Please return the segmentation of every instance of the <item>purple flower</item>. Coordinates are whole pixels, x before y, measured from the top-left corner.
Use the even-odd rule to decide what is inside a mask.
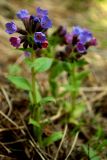
[[[24,9],[23,9],[19,11],[18,11],[16,15],[17,15],[18,18],[24,20],[22,19],[29,18],[29,16],[30,16],[28,11]]]
[[[92,46],[96,46],[97,45],[97,41],[95,37],[93,37],[90,42],[91,47]]]
[[[18,36],[18,38],[16,37],[12,37],[8,40],[11,42],[11,45],[17,48],[20,46],[21,40]]]
[[[74,26],[72,30],[73,37],[74,36],[79,36],[83,30],[82,28],[78,26]]]
[[[36,50],[44,48],[47,48],[48,44],[48,42],[46,38],[46,30],[52,26],[52,22],[51,21],[48,17],[48,11],[46,10],[44,10],[39,7],[37,9],[37,16],[31,15],[29,14],[28,10],[24,9],[18,11],[17,14],[16,14],[19,19],[22,20],[24,27],[24,29],[20,29],[22,28],[16,26],[14,22],[10,22],[6,24],[6,31],[8,34],[12,34],[12,33],[16,32],[22,35],[20,36],[18,37],[20,38],[15,37],[11,37],[9,40],[12,46],[16,47],[17,48],[22,44],[24,49],[30,48],[34,48],[32,49]],[[32,40],[32,35],[34,35],[33,39]],[[26,55],[28,54],[26,53],[25,53]]]
[[[44,10],[39,7],[36,9],[37,16],[40,18],[44,17],[42,16],[47,16],[48,14],[48,10]]]
[[[46,16],[44,16],[41,20],[41,26],[43,29],[47,29],[52,27],[52,23],[50,19]]]
[[[44,33],[40,32],[35,32],[34,37],[34,41],[37,43],[41,43],[45,41],[46,39],[46,37]]]
[[[40,22],[40,18],[36,16],[32,15],[30,16],[30,20],[32,20],[34,22]]]
[[[79,42],[78,42],[76,46],[76,48],[79,53],[83,53],[86,52],[86,49],[83,43]]]
[[[12,34],[16,32],[17,31],[17,27],[14,22],[10,22],[6,23],[5,27],[6,25],[6,31],[8,34]]]
[[[61,36],[65,36],[67,33],[67,31],[65,27],[61,26],[58,28],[58,34]]]
[[[71,44],[73,39],[73,37],[72,33],[67,33],[65,36],[65,41],[67,44]]]
[[[34,17],[34,22],[40,22],[40,19],[38,17]]]
[[[80,42],[84,44],[90,42],[92,38],[92,33],[87,30],[88,29],[84,29],[82,33],[80,34],[78,38],[80,41]]]

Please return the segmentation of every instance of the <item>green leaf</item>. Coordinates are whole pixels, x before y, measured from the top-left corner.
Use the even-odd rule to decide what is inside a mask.
[[[78,72],[76,75],[76,79],[81,80],[82,80],[88,76],[89,72],[90,71],[81,71],[83,72]]]
[[[45,138],[43,142],[44,146],[48,146],[54,142],[60,140],[61,139],[63,135],[62,132],[54,132],[52,135],[46,138]]]
[[[53,66],[51,70],[50,77],[52,79],[56,78],[58,76],[63,72],[61,71],[64,71],[63,63],[59,61],[57,63],[57,61],[53,63]]]
[[[78,92],[79,89],[81,84],[81,81],[78,80],[78,82],[77,80],[75,86],[72,85],[71,87],[71,84],[66,84],[62,86],[64,89],[64,91],[68,92],[66,91],[73,92]]]
[[[45,57],[40,57],[42,58],[38,58],[32,63],[31,67],[34,67],[36,72],[38,72],[38,73],[47,71],[51,66],[53,62],[53,59]]]
[[[56,102],[54,98],[51,96],[47,96],[49,97],[41,98],[43,99],[39,102],[42,104],[47,104],[49,102],[54,102],[55,103]]]
[[[50,89],[53,96],[56,97],[58,92],[58,85],[55,79],[53,79],[50,77],[49,81],[50,85]]]
[[[97,152],[92,148],[85,145],[83,145],[83,148],[85,153],[89,158],[91,160],[100,160],[100,158],[97,154]]]
[[[101,151],[105,150],[103,149],[107,147],[107,140],[105,139],[106,140],[102,140],[101,144],[98,145],[96,149],[97,149],[97,151],[101,152]]]
[[[81,67],[88,64],[88,62],[84,59],[80,59],[79,61],[75,62],[76,64],[76,66]]]
[[[72,67],[72,63],[68,62],[62,62],[63,64],[64,70],[68,72],[71,72]]]
[[[29,83],[25,78],[17,76],[9,76],[7,77],[9,81],[10,81],[15,85],[17,85],[15,86],[21,89],[27,90],[31,90],[30,84]]]
[[[64,92],[71,91],[71,85],[67,83],[67,84],[62,85],[63,89],[64,87]]]
[[[31,59],[27,58],[25,58],[24,61],[30,68],[32,65],[32,63]]]
[[[53,66],[51,70],[51,75],[50,73],[51,78],[55,78],[60,75],[63,71],[67,71],[68,72],[69,71],[70,73],[71,69],[71,64],[67,62],[58,61],[54,61]]]
[[[75,107],[75,111],[74,109],[72,117],[76,119],[80,117],[81,115],[85,110],[85,105],[82,103],[77,104]]]
[[[32,125],[37,127],[40,128],[41,127],[39,123],[33,119],[31,117],[29,120],[29,124],[33,124]]]

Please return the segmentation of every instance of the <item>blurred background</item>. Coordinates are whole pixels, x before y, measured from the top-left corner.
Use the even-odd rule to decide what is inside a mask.
[[[15,56],[17,51],[12,47],[8,41],[8,40],[10,36],[9,35],[5,33],[5,23],[14,19],[17,25],[21,26],[21,22],[16,18],[16,12],[21,9],[26,9],[30,11],[31,13],[35,14],[35,8],[39,6],[44,9],[48,9],[49,13],[49,17],[51,18],[54,27],[50,30],[53,31],[58,25],[63,25],[68,28],[70,32],[73,25],[79,25],[83,27],[85,27],[92,31],[94,36],[97,38],[98,44],[96,48],[91,48],[90,53],[86,56],[88,61],[90,64],[90,68],[94,74],[95,78],[95,80],[96,78],[98,83],[102,84],[102,82],[106,84],[107,76],[107,71],[106,73],[107,66],[107,62],[106,64],[107,58],[107,0],[64,0],[66,1],[58,0],[6,0],[0,0],[0,67],[0,75],[4,70],[5,72],[6,68],[10,62],[11,57]]]

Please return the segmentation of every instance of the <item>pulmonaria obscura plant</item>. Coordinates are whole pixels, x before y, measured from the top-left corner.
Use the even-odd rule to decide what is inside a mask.
[[[18,87],[22,89],[27,90],[29,94],[30,106],[29,104],[30,112],[30,118],[29,122],[33,125],[34,132],[36,139],[41,146],[45,146],[63,137],[61,132],[52,133],[51,137],[44,138],[43,130],[45,125],[48,120],[47,118],[43,121],[44,116],[43,113],[44,109],[43,106],[49,102],[56,102],[56,100],[61,99],[59,106],[64,106],[64,110],[60,110],[66,115],[64,118],[68,118],[64,122],[70,123],[74,121],[73,117],[79,118],[75,115],[82,111],[80,101],[78,104],[78,99],[79,91],[83,78],[87,76],[87,71],[79,70],[85,63],[79,58],[88,53],[88,47],[97,45],[96,39],[88,29],[82,28],[78,26],[74,26],[71,32],[72,33],[68,33],[66,29],[62,26],[59,27],[56,32],[55,32],[49,37],[49,45],[48,47],[47,30],[52,27],[52,23],[48,16],[48,11],[41,9],[39,6],[36,10],[36,15],[30,15],[27,10],[23,9],[17,12],[17,17],[22,21],[24,25],[24,29],[18,27],[13,21],[6,23],[6,32],[9,34],[19,33],[17,37],[16,36],[10,37],[9,41],[13,47],[20,50],[25,51],[25,62],[28,66],[31,72],[31,78],[27,79],[23,77],[13,76],[8,76],[9,80]],[[38,82],[36,76],[38,73],[47,71],[51,67],[50,73],[50,77],[49,81],[50,83],[51,91],[53,90],[55,94],[51,93],[57,98],[55,99],[51,96],[42,97],[40,93],[39,88]],[[56,78],[62,71],[66,71],[67,79],[67,84],[63,85],[64,87],[64,92],[59,95],[57,91],[60,87],[56,83]],[[63,45],[64,50],[59,51],[56,53],[55,47],[59,45]],[[64,93],[69,92],[70,97],[69,101],[64,99]],[[40,54],[45,52],[40,51],[47,48],[46,54]],[[47,53],[49,50],[49,54]],[[53,42],[53,44],[50,43]],[[53,58],[48,58],[51,57]],[[59,116],[59,111],[58,114]]]
[[[70,123],[76,121],[72,118],[74,117],[76,119],[81,116],[78,113],[82,111],[83,111],[83,105],[81,105],[80,101],[78,102],[79,91],[80,89],[84,78],[86,78],[89,72],[85,71],[83,67],[88,63],[83,59],[83,56],[87,54],[88,52],[89,47],[94,46],[96,46],[97,42],[95,37],[93,37],[93,35],[88,29],[79,27],[80,26],[75,26],[73,27],[71,32],[69,34],[67,31],[65,27],[61,26],[52,34],[53,38],[53,39],[57,37],[60,48],[61,48],[62,45],[62,51],[61,49],[55,53],[55,58],[61,60],[57,62],[55,62],[51,70],[50,79],[51,88],[52,92],[55,97],[61,97],[63,94],[63,96],[67,93],[69,92],[70,98],[70,103],[63,98],[62,102],[64,107],[63,107],[66,112],[68,113],[67,115],[67,119],[68,119],[68,114],[69,116]],[[66,71],[67,75],[67,84],[61,85],[62,88],[63,86],[63,92],[58,94],[58,84],[56,81],[57,78],[56,78],[62,71]],[[55,47],[58,45],[57,43]],[[56,92],[55,90],[56,87]]]
[[[50,59],[46,57],[39,57],[38,59],[37,52],[44,48],[47,48],[48,44],[48,41],[46,37],[46,33],[48,29],[52,27],[52,23],[50,19],[48,17],[48,11],[44,10],[39,7],[36,10],[36,16],[34,15],[30,15],[28,11],[24,9],[21,10],[17,12],[16,16],[23,22],[25,30],[18,27],[17,26],[13,21],[6,23],[6,31],[8,34],[12,34],[16,33],[20,34],[16,37],[11,37],[9,40],[12,46],[17,48],[18,49],[25,51],[25,61],[30,69],[31,71],[31,82],[30,84],[29,80],[23,77],[13,76],[8,76],[8,79],[19,88],[26,90],[29,92],[30,103],[30,107],[29,107],[31,112],[30,119],[30,123],[33,124],[34,128],[34,132],[36,137],[36,139],[39,143],[41,145],[43,144],[42,137],[42,130],[43,125],[41,121],[42,121],[43,110],[42,106],[49,101],[54,101],[53,97],[48,97],[42,98],[39,91],[39,86],[37,81],[36,78],[37,73],[43,72],[49,69],[52,63],[52,59]],[[22,48],[21,47],[20,49],[21,45],[23,45]]]

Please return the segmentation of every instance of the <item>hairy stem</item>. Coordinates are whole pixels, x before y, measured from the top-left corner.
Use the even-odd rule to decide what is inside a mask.
[[[76,95],[77,97],[76,88],[76,70],[75,61],[72,65],[72,69],[70,77],[71,88],[72,86],[71,90],[71,94],[72,102],[71,103],[72,107],[71,108],[70,115],[71,117],[75,109],[76,105]]]
[[[40,107],[37,102],[36,91],[36,73],[34,67],[32,67],[31,72],[31,77],[32,89],[32,93],[33,105],[32,103],[33,107],[32,117],[39,125],[40,123]],[[39,127],[35,127],[34,125],[33,129],[34,127],[34,132],[39,143],[41,145],[42,140],[42,136],[41,125],[39,129]],[[32,61],[33,63],[35,59],[35,53],[32,53],[31,57]]]
[[[32,95],[33,101],[33,105],[36,105],[36,91],[35,78],[35,73],[34,68],[33,66],[31,70],[32,84]]]

